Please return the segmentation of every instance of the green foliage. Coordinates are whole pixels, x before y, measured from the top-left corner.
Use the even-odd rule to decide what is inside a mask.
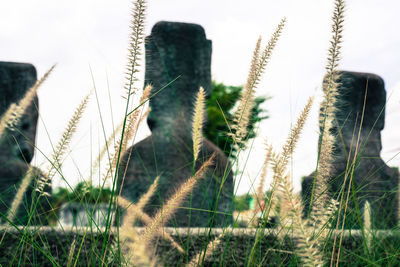
[[[234,207],[236,211],[242,211],[249,210],[249,203],[252,198],[253,197],[249,194],[244,194],[246,195],[236,196],[234,198]]]
[[[208,121],[205,125],[204,132],[205,137],[216,145],[228,156],[235,157],[234,152],[236,151],[232,137],[229,136],[230,130],[230,125],[232,125],[234,109],[239,100],[243,87],[239,86],[227,86],[222,83],[212,82],[212,93],[208,99],[206,105],[206,109]],[[256,124],[269,117],[265,115],[266,110],[261,108],[260,105],[266,101],[267,97],[255,97],[254,104],[252,109],[250,122],[248,126],[248,134],[245,139],[246,141],[256,136],[255,129]]]
[[[63,203],[70,202],[94,203],[106,203],[110,200],[112,193],[110,189],[108,188],[95,187],[91,185],[89,185],[85,182],[80,182],[75,188],[75,189],[71,191],[65,188],[58,188],[56,192],[52,195],[53,205],[57,207],[62,205]]]

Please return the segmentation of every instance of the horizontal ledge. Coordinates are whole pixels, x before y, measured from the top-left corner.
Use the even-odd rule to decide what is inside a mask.
[[[272,228],[259,229],[255,228],[211,228],[194,227],[190,228],[182,227],[177,228],[171,227],[163,227],[163,230],[173,236],[180,236],[184,237],[190,235],[196,235],[200,236],[208,234],[213,235],[213,236],[222,234],[236,236],[242,236],[244,235],[253,236],[260,231],[263,231],[263,235],[269,235],[276,236],[279,230]],[[0,225],[0,233],[7,231],[8,233],[17,234],[21,231],[24,232],[26,231],[32,233],[39,232],[44,234],[47,233],[56,232],[59,234],[84,234],[88,232],[92,234],[100,234],[105,232],[107,228],[103,227],[98,228],[96,227],[62,227],[40,226],[18,226],[18,231],[15,227],[11,226]],[[383,237],[400,236],[400,229],[395,229],[391,230],[371,230],[371,236]],[[364,235],[360,229],[346,229],[342,232],[344,237],[352,237],[350,236],[359,237]],[[145,228],[143,227],[134,227],[138,234],[142,233]],[[113,233],[117,233],[118,229],[112,226],[111,230]],[[337,235],[341,235],[341,230],[332,230],[336,231]],[[336,236],[333,233],[332,236]]]

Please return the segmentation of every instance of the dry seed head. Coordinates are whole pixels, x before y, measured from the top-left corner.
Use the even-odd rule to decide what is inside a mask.
[[[313,203],[314,199],[311,200],[312,207],[311,211],[311,215],[316,221],[320,216],[321,210],[325,210],[326,206],[329,205],[329,201],[330,197],[327,189],[327,185],[331,175],[332,167],[331,165],[334,159],[333,151],[335,139],[330,130],[334,127],[336,104],[338,93],[338,85],[337,81],[339,77],[337,70],[338,63],[340,59],[340,51],[341,47],[345,5],[343,0],[336,0],[335,3],[334,13],[332,19],[332,33],[331,46],[329,50],[328,61],[326,68],[327,71],[326,78],[323,85],[324,89],[324,99],[321,104],[320,127],[321,131],[320,136],[319,160],[314,192],[315,202]]]
[[[370,249],[371,246],[371,229],[372,231],[371,222],[371,209],[370,205],[368,201],[365,201],[363,213],[363,221],[364,225],[363,226],[367,241],[367,244]]]
[[[264,202],[264,185],[266,180],[268,169],[272,156],[272,151],[273,147],[266,142],[265,142],[267,147],[267,151],[265,159],[263,165],[259,183],[256,194],[256,200],[257,198],[259,205],[263,200]]]
[[[75,250],[76,244],[76,236],[75,236],[70,248],[69,252],[68,257],[67,267],[68,267],[72,266],[73,258]]]
[[[143,210],[143,209],[147,204],[151,198],[154,194],[158,186],[159,180],[160,177],[158,175],[152,184],[149,188],[147,192],[143,195],[142,196],[139,200],[136,206],[137,206],[138,209]]]
[[[13,222],[13,220],[15,216],[22,201],[23,197],[33,178],[34,173],[33,172],[33,167],[30,165],[28,170],[24,176],[16,194],[11,205],[11,207],[8,211],[8,213],[7,217],[8,221]]]
[[[50,165],[46,174],[39,179],[38,184],[36,189],[40,194],[44,194],[44,188],[47,184],[51,186],[51,183],[50,183],[57,171],[60,171],[61,165],[61,159],[66,152],[71,140],[73,135],[76,131],[77,126],[88,104],[90,96],[92,92],[91,90],[82,101],[75,111],[72,117],[69,121],[66,128],[63,133],[61,138],[58,143],[56,148],[53,153],[50,159]]]
[[[144,22],[146,10],[146,0],[137,0],[134,4],[134,9],[132,10],[131,33],[129,39],[130,39],[128,51],[128,64],[126,72],[127,74],[127,81],[125,87],[128,96],[138,91],[138,88],[134,87],[134,83],[138,80],[135,73],[139,72],[139,63],[141,59],[141,47],[144,42]]]
[[[262,73],[263,74],[272,54],[272,52],[277,42],[285,24],[286,19],[284,18],[280,22],[268,43],[260,56],[260,48],[261,38],[259,38],[256,47],[254,51],[253,56],[251,63],[248,78],[244,90],[242,91],[239,103],[239,106],[234,116],[232,129],[235,131],[233,136],[234,141],[237,145],[244,144],[245,139],[247,135],[247,129],[251,116],[251,112],[254,102],[254,93],[261,78]]]
[[[123,123],[120,123],[113,131],[111,135],[109,137],[106,142],[95,161],[94,161],[92,165],[93,165],[92,169],[93,173],[98,169],[101,161],[105,155],[109,150],[109,146],[115,142],[115,137],[121,133],[123,125]]]
[[[297,144],[299,138],[309,114],[310,110],[311,110],[314,99],[314,97],[310,97],[308,100],[306,105],[302,111],[296,122],[295,126],[291,129],[290,134],[282,150],[282,153],[283,165],[287,165],[289,158],[293,152]]]
[[[140,119],[144,116],[141,114],[143,111],[143,107],[140,107],[128,116],[127,121],[127,125],[125,129],[125,135],[123,140],[122,145],[121,151],[126,151],[128,142],[129,142],[133,139],[137,132]],[[152,89],[152,85],[148,84],[145,88],[142,95],[140,99],[140,104],[144,104],[144,102],[148,100],[151,94]],[[114,160],[114,165],[116,165],[115,158]]]
[[[144,242],[148,242],[153,239],[155,235],[169,219],[190,192],[192,191],[198,180],[203,178],[206,171],[212,164],[215,156],[214,153],[200,168],[194,175],[185,182],[181,184],[175,194],[171,197],[154,217],[152,223],[146,227],[145,231],[141,237]]]
[[[103,175],[103,180],[104,182],[114,175],[116,169],[119,161],[120,151],[123,153],[127,150],[128,144],[136,135],[139,125],[142,120],[143,116],[148,116],[146,111],[144,115],[140,113],[142,113],[143,107],[139,107],[130,114],[128,115],[126,120],[127,122],[125,127],[123,140],[121,144],[122,134],[114,146],[114,152],[110,156],[110,160],[106,169],[106,171]],[[151,93],[152,87],[151,85],[147,85],[144,90],[142,95],[140,99],[140,103],[142,104],[149,99]],[[121,124],[121,129],[122,131],[124,121]]]
[[[273,155],[273,185],[277,188],[280,199],[280,217],[281,227],[292,229],[294,235],[297,240],[295,248],[295,252],[302,258],[302,262],[304,266],[323,266],[324,263],[322,253],[317,243],[313,240],[314,236],[314,232],[309,226],[309,222],[305,219],[303,219],[303,207],[299,195],[294,193],[294,188],[287,169],[288,160],[294,150],[301,132],[304,126],[313,102],[313,97],[310,97],[306,105],[298,119],[295,126],[293,127],[283,148],[281,154]],[[287,231],[280,230],[281,235],[285,235]]]
[[[202,130],[204,122],[205,110],[205,92],[203,87],[200,87],[199,92],[197,93],[194,110],[192,128],[193,150],[194,161],[196,161],[198,157],[198,156],[201,146],[203,134],[202,135]]]
[[[203,257],[204,257],[204,261],[205,261],[211,257],[214,252],[219,246],[220,245],[223,234],[222,232],[220,235],[216,237],[210,242],[208,244],[205,251],[206,251],[204,256],[203,255],[202,251],[198,252],[186,266],[187,267],[192,267],[201,266],[202,261]]]
[[[259,63],[261,39],[261,37],[259,37],[254,50],[249,72],[246,85],[240,96],[239,106],[235,114],[233,127],[232,127],[235,131],[234,137],[234,141],[239,144],[243,142],[247,133],[247,128],[251,114],[251,108],[253,107],[254,99],[254,87],[257,70],[257,67]]]
[[[152,222],[152,218],[150,218],[150,216],[145,213],[134,204],[121,196],[119,196],[118,199],[118,203],[122,208],[126,210],[126,213],[124,219],[123,217],[121,228],[125,229],[129,229],[133,227],[134,221],[137,219],[143,222],[147,225],[148,225]],[[169,241],[179,252],[184,253],[184,251],[182,247],[176,242],[168,232],[159,231],[158,234],[161,237]]]

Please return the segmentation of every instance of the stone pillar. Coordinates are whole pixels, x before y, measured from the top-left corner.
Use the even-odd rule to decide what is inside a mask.
[[[145,193],[156,177],[160,174],[159,187],[151,202],[145,209],[146,214],[153,215],[184,181],[190,177],[212,153],[217,153],[215,163],[209,170],[193,191],[191,196],[187,200],[168,223],[172,226],[223,226],[232,223],[232,216],[233,176],[228,160],[221,150],[205,138],[201,152],[193,170],[192,132],[191,125],[194,101],[200,86],[204,88],[207,94],[211,94],[211,41],[206,39],[204,30],[201,26],[194,24],[167,22],[159,22],[153,28],[150,36],[146,37],[146,61],[145,84],[152,83],[154,90],[158,90],[175,78],[180,76],[174,83],[150,100],[151,111],[148,118],[148,124],[152,132],[151,136],[131,147],[125,154],[120,170],[120,182],[127,166],[126,175],[123,186],[122,195],[135,202]],[[129,166],[125,165],[130,154]]]
[[[33,158],[38,116],[38,100],[37,96],[25,112],[15,130],[6,130],[0,138],[0,177],[1,181],[0,186],[0,213],[6,215],[21,181],[29,167],[29,164]],[[0,115],[4,114],[11,104],[20,100],[36,81],[36,70],[32,64],[6,62],[0,62]],[[26,192],[23,200],[18,210],[18,214],[14,222],[18,224],[23,224],[27,222],[28,216],[27,212],[30,208],[32,201],[36,179],[34,179]],[[48,209],[46,201],[38,205],[38,209],[43,214],[42,204]],[[39,175],[39,170],[35,169],[35,175]],[[46,190],[51,192],[51,188],[47,187]]]
[[[387,166],[380,156],[381,148],[381,132],[384,128],[385,116],[386,93],[383,79],[373,74],[341,71],[339,81],[339,94],[337,103],[336,120],[336,125],[331,131],[336,137],[334,153],[333,172],[330,183],[330,190],[333,196],[337,197],[343,185],[348,158],[350,158],[350,165],[353,161],[360,128],[361,126],[356,164],[353,177],[353,185],[350,194],[346,226],[353,228],[359,225],[356,213],[355,199],[361,212],[366,200],[371,204],[373,228],[388,228],[396,226],[398,210],[397,190],[399,181],[399,175],[398,171]],[[314,174],[302,179],[302,196],[308,211]],[[347,195],[348,187],[345,187]]]

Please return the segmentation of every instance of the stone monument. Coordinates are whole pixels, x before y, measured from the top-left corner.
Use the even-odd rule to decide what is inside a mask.
[[[22,179],[26,173],[34,154],[34,148],[38,115],[38,99],[37,96],[25,112],[15,130],[7,129],[0,138],[0,206],[0,210],[1,214],[6,215]],[[36,70],[32,64],[8,62],[0,62],[0,115],[4,114],[11,104],[19,101],[24,95],[36,82]],[[14,223],[19,224],[25,224],[28,219],[28,211],[31,207],[32,200],[37,195],[34,191],[34,187],[37,179],[33,179],[18,210]],[[45,211],[49,209],[47,200],[42,199],[38,206],[38,212],[42,218],[36,216],[31,223],[45,223],[44,215]],[[35,168],[33,172],[35,176],[39,175],[40,171]],[[47,187],[46,190],[51,192],[51,188]]]
[[[336,199],[341,189],[345,178],[345,172],[348,160],[352,164],[355,153],[360,127],[361,127],[356,163],[354,171],[353,182],[348,203],[347,226],[353,228],[359,227],[356,210],[362,211],[366,200],[370,202],[372,215],[372,226],[376,228],[388,228],[396,226],[398,210],[397,190],[399,182],[399,174],[396,169],[388,167],[385,162],[381,159],[380,154],[382,148],[381,139],[381,132],[384,128],[385,116],[386,94],[383,79],[375,74],[339,71],[339,94],[336,109],[336,125],[331,131],[336,138],[334,152],[335,156],[331,181],[329,181],[330,192]],[[305,210],[308,212],[314,174],[303,178],[302,185],[302,197],[305,204]],[[349,174],[346,184],[351,179]],[[348,187],[345,187],[346,197]]]
[[[146,37],[146,61],[145,84],[152,83],[154,90],[158,90],[179,76],[177,80],[150,100],[151,111],[147,121],[152,132],[151,136],[136,144],[126,152],[119,170],[119,183],[127,170],[122,189],[123,196],[135,202],[145,193],[156,177],[160,176],[158,189],[145,210],[151,217],[187,178],[188,179],[214,152],[216,157],[213,165],[199,182],[192,193],[177,211],[167,225],[174,226],[224,226],[232,223],[233,179],[231,168],[227,158],[220,149],[205,138],[198,159],[193,169],[192,133],[191,124],[195,98],[200,86],[204,88],[207,94],[211,94],[211,73],[210,69],[212,48],[211,41],[206,39],[204,30],[201,26],[193,24],[170,22],[158,22],[153,28],[150,36]]]

